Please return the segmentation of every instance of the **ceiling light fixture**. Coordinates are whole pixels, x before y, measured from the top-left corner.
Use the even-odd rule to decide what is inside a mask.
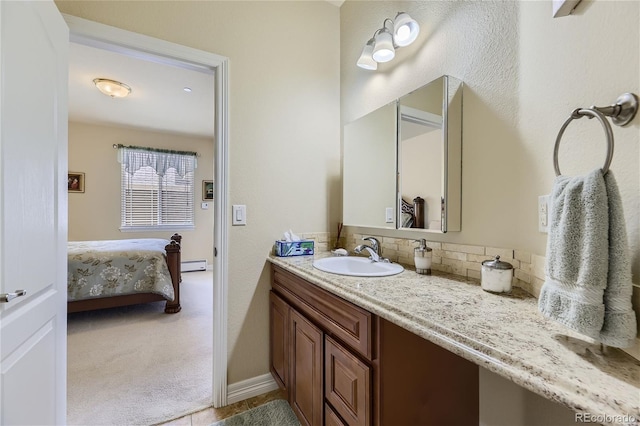
[[[93,80],[93,81],[97,88],[104,94],[113,98],[121,98],[125,97],[131,93],[131,89],[128,85],[114,80],[101,78],[97,78]]]
[[[188,92],[188,93],[192,92],[192,89],[189,87],[185,86],[183,89],[183,91]]]
[[[404,47],[409,45],[415,41],[419,33],[420,29],[419,24],[405,12],[400,12],[395,16],[395,21],[387,17],[383,22],[383,26],[376,31],[373,36],[366,44],[357,62],[357,66],[364,69],[373,70],[377,70],[377,63],[382,63],[390,61],[395,57],[395,49],[398,47]]]

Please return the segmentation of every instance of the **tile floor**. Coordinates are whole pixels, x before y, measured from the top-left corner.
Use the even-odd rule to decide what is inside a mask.
[[[286,399],[285,393],[280,390],[276,390],[255,397],[226,406],[218,409],[214,408],[210,408],[164,423],[159,424],[156,426],[207,426],[216,421],[221,420],[271,401],[277,399]]]

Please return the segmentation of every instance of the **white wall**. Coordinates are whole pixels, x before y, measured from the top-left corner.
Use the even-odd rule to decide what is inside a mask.
[[[228,380],[230,384],[269,372],[268,314],[269,268],[266,259],[274,242],[289,227],[298,232],[321,232],[335,229],[341,212],[340,196],[339,39],[339,9],[325,1],[278,2],[274,1],[57,1],[56,5],[62,12],[228,57],[230,61],[230,204],[247,204],[247,227],[230,227],[229,240],[228,336],[229,352]]]
[[[480,408],[479,419],[479,426],[576,426],[575,413],[559,404],[548,400],[543,397],[533,393],[498,375],[481,367],[479,371]]]

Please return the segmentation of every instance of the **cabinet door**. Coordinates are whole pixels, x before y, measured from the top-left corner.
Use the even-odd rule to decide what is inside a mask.
[[[270,368],[272,375],[282,390],[288,391],[289,383],[288,384],[289,370],[289,305],[279,297],[272,291],[270,293]]]
[[[325,426],[347,426],[340,418],[330,406],[330,405],[325,403]]]
[[[371,424],[371,371],[369,367],[327,335],[325,342],[325,398],[334,407],[336,412],[351,426],[363,426]]]
[[[323,422],[323,411],[324,407],[323,400],[323,335],[322,331],[294,310],[290,308],[290,365],[289,402],[302,425],[322,426]]]

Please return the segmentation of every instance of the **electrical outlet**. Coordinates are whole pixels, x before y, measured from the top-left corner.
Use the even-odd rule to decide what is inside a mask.
[[[539,232],[548,233],[549,209],[549,195],[538,196],[538,226]]]

